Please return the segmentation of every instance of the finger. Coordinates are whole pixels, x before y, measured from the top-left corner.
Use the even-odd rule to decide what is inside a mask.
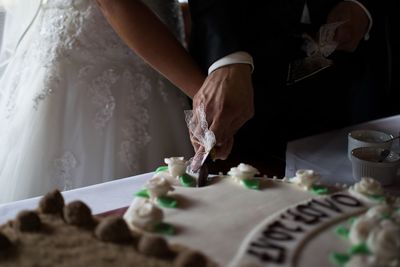
[[[226,142],[224,143],[214,147],[215,151],[215,159],[217,159],[226,160],[231,152],[233,146],[234,140],[235,139],[231,138]]]
[[[196,140],[198,139],[195,139],[191,138],[191,142],[195,152],[195,154],[198,150],[199,152],[199,149],[203,146]]]
[[[342,26],[338,28],[335,33],[334,39],[339,45],[342,44],[350,42],[352,40],[352,36],[351,31],[348,27],[344,26]]]
[[[221,125],[220,120],[216,120],[211,124],[210,129],[214,134],[216,139],[216,144],[219,145],[226,143],[230,138],[233,138],[233,136],[236,131],[232,129],[231,128],[231,122],[225,120],[223,125]]]

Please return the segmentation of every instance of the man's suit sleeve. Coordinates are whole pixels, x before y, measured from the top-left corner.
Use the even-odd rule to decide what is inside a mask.
[[[192,20],[192,25],[190,43],[190,50],[192,54],[200,64],[205,71],[216,61],[221,58],[234,52],[241,51],[246,51],[242,41],[246,38],[243,28],[245,21],[244,15],[247,4],[243,1],[225,0],[189,0]]]

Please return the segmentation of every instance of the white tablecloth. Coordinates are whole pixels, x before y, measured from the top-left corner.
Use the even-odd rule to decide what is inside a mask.
[[[334,131],[293,141],[288,144],[286,154],[286,177],[293,177],[297,169],[313,169],[321,174],[323,182],[333,184],[338,183],[353,184],[351,163],[347,156],[347,143],[348,133],[354,129],[371,129],[380,130],[397,136],[400,130],[400,115],[390,117],[360,124]],[[399,141],[393,143],[393,151],[400,152]],[[399,181],[396,186],[392,186],[388,190],[398,191]]]
[[[78,199],[84,201],[91,209],[93,214],[96,214],[128,206],[133,199],[134,193],[141,189],[145,182],[152,177],[153,172],[145,174],[104,183],[63,192],[63,195],[67,203]],[[14,218],[18,212],[24,209],[32,209],[36,208],[40,197],[33,198],[0,205],[0,225],[10,219]]]

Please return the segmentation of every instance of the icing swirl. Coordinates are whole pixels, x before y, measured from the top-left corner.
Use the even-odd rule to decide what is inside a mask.
[[[228,175],[229,175],[238,180],[249,179],[253,178],[256,174],[259,174],[259,171],[255,168],[252,166],[248,164],[241,163],[236,167],[232,167],[228,173]]]
[[[372,178],[368,177],[362,177],[360,181],[356,183],[352,187],[354,191],[363,195],[372,196],[377,195],[381,195],[383,194],[383,190],[381,184],[376,180]]]
[[[289,180],[291,182],[306,190],[309,190],[314,184],[314,183],[318,181],[320,177],[321,176],[314,171],[314,170],[301,169],[296,171],[296,176]]]
[[[375,257],[377,257],[379,262],[389,264],[400,260],[399,252],[400,250],[400,227],[396,224],[390,220],[382,220],[379,226],[375,227],[369,235],[367,241],[368,248],[374,253]]]
[[[358,218],[353,222],[353,223],[350,228],[349,239],[352,244],[357,244],[364,243],[367,239],[369,234],[376,225],[378,223],[378,219],[375,217],[371,217],[363,216]]]
[[[400,209],[400,197],[396,197],[394,201],[393,202],[393,206],[396,208]]]
[[[366,217],[380,219],[386,217],[390,217],[390,216],[392,213],[392,208],[390,207],[386,204],[382,204],[370,208],[365,215]]]
[[[123,217],[131,229],[139,229],[148,231],[152,231],[156,225],[162,222],[163,218],[163,211],[152,203],[152,202],[147,199],[141,198],[135,198],[129,208],[126,212]]]
[[[152,199],[163,196],[166,196],[169,191],[173,191],[174,189],[166,178],[161,175],[156,174],[150,180],[149,179],[145,185],[148,191],[150,198]]]
[[[394,211],[392,215],[392,218],[395,223],[399,225],[400,225],[400,209],[395,211]]]
[[[176,178],[186,173],[186,170],[188,163],[185,159],[184,161],[184,157],[171,157],[169,158],[165,158],[164,161],[167,165],[168,163],[168,170],[170,174],[173,178]]]

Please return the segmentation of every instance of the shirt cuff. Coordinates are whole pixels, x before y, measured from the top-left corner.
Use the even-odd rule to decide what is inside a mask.
[[[371,15],[367,8],[360,2],[356,0],[343,0],[346,1],[352,2],[358,5],[363,9],[367,16],[369,20],[369,26],[365,35],[364,36],[364,40],[368,40],[370,37],[370,35],[369,34],[373,24],[373,20]]]
[[[251,67],[253,72],[254,68],[253,59],[251,55],[248,53],[243,51],[239,51],[230,54],[218,60],[211,65],[208,70],[208,75],[217,69],[227,65],[236,64],[249,64]]]

